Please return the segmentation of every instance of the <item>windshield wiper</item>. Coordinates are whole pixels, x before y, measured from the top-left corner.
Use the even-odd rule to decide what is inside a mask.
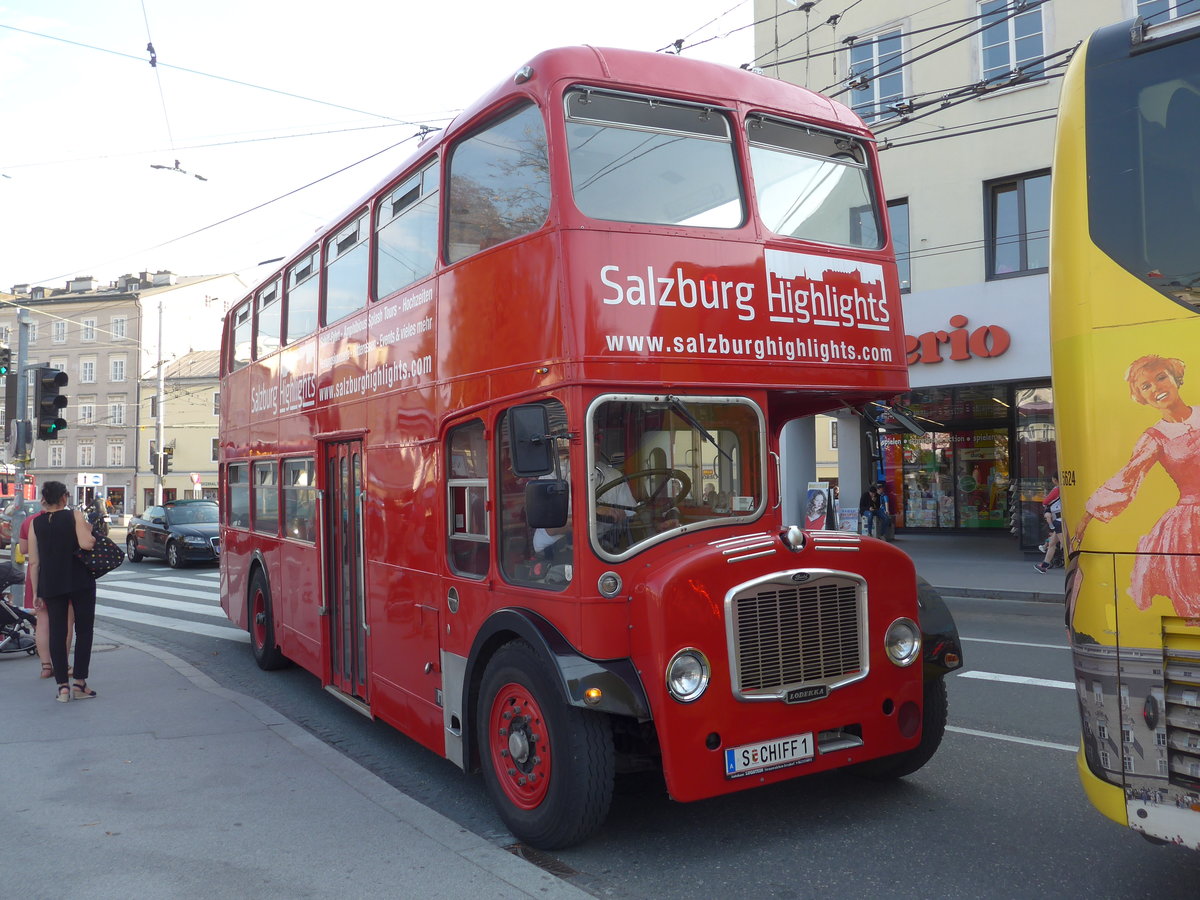
[[[668,395],[666,399],[671,408],[693,428],[708,442],[714,446],[730,463],[734,462],[732,455],[718,444],[715,438],[709,433],[690,411],[679,397]]]

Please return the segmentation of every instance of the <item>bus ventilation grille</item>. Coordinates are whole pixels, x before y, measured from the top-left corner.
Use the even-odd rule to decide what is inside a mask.
[[[737,694],[761,698],[779,695],[791,688],[815,684],[836,685],[859,678],[866,672],[862,634],[863,600],[856,582],[835,578],[798,586],[756,585],[731,602],[731,623],[736,664]]]
[[[1169,782],[1193,790],[1200,789],[1200,637],[1194,627],[1187,627],[1183,618],[1163,618],[1164,674],[1166,706],[1166,737],[1169,760]]]

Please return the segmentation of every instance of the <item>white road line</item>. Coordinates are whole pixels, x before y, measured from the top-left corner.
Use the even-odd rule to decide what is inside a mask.
[[[224,611],[218,606],[190,603],[183,601],[177,601],[145,595],[131,595],[109,590],[97,590],[97,597],[109,600],[115,600],[130,604],[201,615],[217,618],[226,618]],[[102,604],[102,608],[113,608]]]
[[[985,680],[1008,683],[1055,688],[1074,691],[1076,687],[1075,683],[1061,681],[978,671],[971,670],[958,672],[956,677]]]
[[[1024,738],[996,733],[987,732],[947,725],[945,731],[961,734],[1044,748],[1061,750],[1074,753],[1078,751],[1078,747],[1070,745]]]
[[[167,591],[173,596],[185,597],[215,602],[219,602],[219,593],[213,590],[190,590],[185,588],[167,587],[160,585],[155,585],[153,590],[160,591]],[[110,599],[124,599],[130,596],[143,596],[135,593],[128,593],[123,589],[97,587],[97,595],[106,597]]]
[[[960,636],[960,640],[968,642],[998,644],[1002,645],[1064,650],[1070,649],[1066,644],[1050,644],[1002,640],[964,637]]]
[[[158,627],[198,634],[243,643],[249,643],[249,634],[233,626],[218,626],[175,619],[108,607],[98,607],[97,616],[101,618],[118,619]]]

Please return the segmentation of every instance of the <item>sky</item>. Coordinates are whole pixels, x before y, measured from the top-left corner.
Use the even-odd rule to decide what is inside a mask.
[[[654,51],[684,38],[683,55],[737,66],[752,60],[752,0],[527,0],[507,4],[489,0],[336,0],[207,0],[203,4],[162,0],[0,0],[0,292],[25,283],[61,289],[71,277],[93,276],[106,285],[126,273],[167,270],[186,276],[241,272],[252,282],[271,273],[262,261],[290,255],[409,157],[419,123],[439,127],[543,49],[582,43]],[[147,43],[153,46],[158,66],[151,66]]]

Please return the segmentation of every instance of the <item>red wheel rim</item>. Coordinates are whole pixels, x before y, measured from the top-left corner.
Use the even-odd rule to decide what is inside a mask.
[[[265,614],[265,599],[263,590],[256,590],[253,595],[251,606],[251,633],[254,646],[260,648],[264,646],[266,641]]]
[[[492,765],[501,789],[512,805],[524,810],[534,810],[544,801],[549,788],[552,765],[550,740],[547,724],[538,703],[527,687],[516,683],[508,683],[498,691],[492,702],[488,723],[490,730],[488,744]]]

